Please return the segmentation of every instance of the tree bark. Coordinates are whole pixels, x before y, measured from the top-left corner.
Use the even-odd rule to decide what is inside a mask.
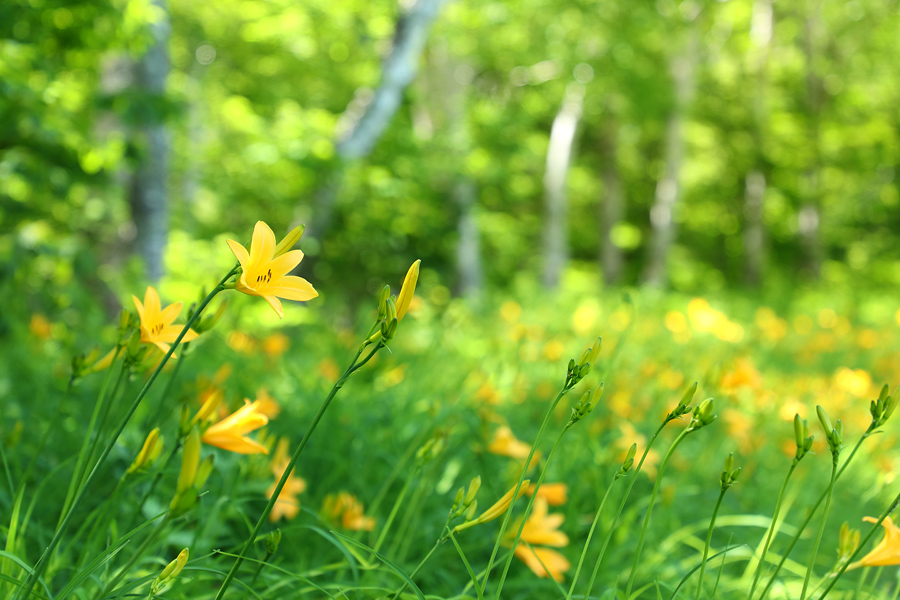
[[[368,156],[401,105],[403,93],[415,77],[430,27],[437,16],[443,0],[416,0],[412,7],[398,20],[395,31],[392,50],[384,60],[381,80],[378,87],[364,106],[360,106],[358,93],[343,117],[346,129],[336,142],[336,153],[342,162],[355,160]],[[314,213],[312,222],[307,229],[307,235],[321,239],[330,228],[334,217],[334,203],[343,178],[343,167],[338,165],[337,170],[326,176],[324,181],[314,193]]]
[[[751,54],[752,69],[756,80],[754,87],[752,110],[752,133],[755,149],[754,165],[747,174],[745,180],[744,211],[745,222],[743,233],[744,259],[744,281],[751,286],[759,286],[763,280],[765,259],[765,231],[763,218],[765,195],[767,184],[767,171],[763,148],[766,136],[765,132],[768,116],[766,101],[767,68],[774,22],[773,9],[771,0],[756,0],[753,6],[750,37],[753,50]]]
[[[583,105],[584,88],[582,84],[571,83],[567,88],[562,106],[552,124],[547,154],[544,181],[545,216],[543,248],[545,258],[543,276],[543,284],[549,289],[555,289],[558,285],[568,260],[568,203],[566,185],[567,175],[575,141],[575,136]]]
[[[168,220],[169,216],[167,182],[169,154],[169,134],[163,118],[158,114],[148,114],[139,130],[144,145],[132,182],[130,193],[130,205],[136,230],[134,248],[144,261],[146,277],[153,283],[162,277],[164,269],[163,261],[168,232]],[[151,26],[153,42],[147,52],[135,65],[135,83],[146,94],[162,99],[165,93],[165,86],[170,67],[167,46],[171,34],[165,0],[152,0],[163,16]]]
[[[811,279],[819,280],[823,253],[820,237],[820,205],[821,201],[820,178],[821,161],[820,144],[820,122],[822,106],[822,81],[817,72],[816,65],[816,53],[820,36],[821,6],[818,2],[814,2],[804,30],[804,47],[807,63],[807,95],[808,133],[809,143],[812,149],[812,157],[803,177],[803,203],[798,213],[798,228],[803,253],[802,272]]]
[[[680,176],[684,158],[684,125],[687,109],[693,95],[695,81],[696,43],[696,35],[691,28],[686,49],[673,58],[670,67],[675,93],[675,103],[667,120],[665,138],[665,171],[656,188],[654,203],[650,213],[651,237],[648,260],[643,279],[646,284],[652,286],[662,286],[667,278],[667,262],[669,250],[676,237],[675,211],[681,195]]]
[[[618,148],[618,122],[611,114],[606,120],[601,133],[600,150],[602,164],[601,175],[604,186],[604,194],[600,207],[601,254],[600,259],[604,283],[611,285],[618,283],[622,276],[623,260],[621,248],[614,243],[612,237],[612,229],[623,219],[625,208],[625,199],[617,162]]]

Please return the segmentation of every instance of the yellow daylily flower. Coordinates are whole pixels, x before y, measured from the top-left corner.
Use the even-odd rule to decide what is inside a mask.
[[[900,528],[892,520],[889,516],[883,520],[881,524],[885,531],[885,536],[882,540],[876,547],[860,560],[849,565],[846,570],[864,567],[877,566],[891,566],[900,564]],[[863,521],[877,523],[878,519],[871,517],[864,517]]]
[[[537,490],[537,498],[543,498],[552,506],[559,506],[566,503],[567,499],[568,486],[564,483],[545,483]],[[529,496],[534,495],[536,485],[530,485],[526,491]]]
[[[364,509],[362,503],[354,496],[347,492],[341,492],[336,495],[328,495],[323,502],[323,511],[327,517],[335,521],[339,521],[343,529],[361,531],[372,531],[375,526],[374,518],[364,516]]]
[[[560,553],[552,549],[540,547],[528,547],[520,544],[515,550],[514,554],[521,560],[539,577],[544,577],[551,576],[556,581],[561,583],[564,579],[563,574],[571,568],[570,562]],[[544,566],[548,569],[545,571]]]
[[[151,286],[147,286],[143,303],[135,296],[132,297],[140,319],[141,343],[153,343],[164,353],[169,351],[171,342],[173,343],[184,327],[172,324],[180,312],[183,304],[180,302],[174,303],[162,309],[158,292]],[[182,339],[182,343],[187,343],[197,338],[197,333],[189,329]]]
[[[241,408],[207,429],[202,437],[202,441],[207,444],[240,454],[252,454],[259,453],[268,454],[268,449],[261,444],[247,437],[246,434],[268,424],[269,418],[260,412],[260,403],[245,399],[245,405]]]
[[[282,518],[290,520],[296,517],[300,509],[300,503],[297,496],[306,490],[307,484],[303,478],[296,477],[291,473],[288,478],[277,499],[269,515],[269,521],[276,522]],[[275,489],[290,461],[288,454],[289,439],[281,438],[278,443],[271,465],[272,472],[276,481],[269,487],[266,493],[266,498],[271,498],[274,493]]]
[[[531,450],[531,446],[515,437],[510,427],[503,425],[496,430],[490,443],[487,449],[491,453],[524,461],[528,456]],[[539,451],[535,451],[529,469],[539,460],[541,455]]]
[[[277,313],[279,318],[283,318],[283,309],[279,298],[302,301],[309,300],[318,296],[312,285],[303,278],[287,275],[290,271],[300,263],[304,255],[300,250],[287,251],[276,257],[276,245],[274,233],[266,223],[258,221],[255,226],[249,251],[241,244],[233,240],[226,241],[242,267],[242,271],[235,285],[235,289],[246,294],[263,297]]]

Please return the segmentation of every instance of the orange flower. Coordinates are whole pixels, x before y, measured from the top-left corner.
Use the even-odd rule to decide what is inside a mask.
[[[279,318],[283,318],[283,309],[279,298],[302,301],[309,300],[318,296],[312,285],[303,278],[288,275],[301,261],[304,255],[300,250],[287,251],[277,256],[276,251],[275,235],[269,226],[259,220],[255,225],[249,253],[241,243],[228,239],[227,243],[240,263],[242,271],[235,285],[235,289],[246,294],[263,297],[275,311]]]
[[[327,496],[323,504],[323,513],[332,520],[339,522],[344,529],[360,531],[372,531],[375,526],[375,520],[371,517],[364,516],[363,505],[351,494],[347,492],[340,492],[340,494]]]
[[[894,524],[891,518],[888,515],[881,523],[885,531],[885,536],[882,540],[876,547],[860,560],[849,565],[848,570],[862,567],[873,566],[887,566],[900,565],[900,527]],[[863,521],[877,523],[877,519],[872,517],[864,517]]]
[[[542,484],[537,493],[537,498],[546,500],[550,506],[559,506],[563,504],[567,501],[567,484],[561,483],[550,483]],[[536,485],[530,485],[526,491],[529,496],[533,496]]]
[[[570,563],[563,555],[547,548],[533,547],[540,546],[565,547],[569,542],[567,535],[557,529],[565,521],[562,514],[548,514],[548,501],[540,496],[535,501],[531,515],[525,522],[519,543],[515,549],[515,555],[521,560],[536,574],[540,577],[552,576],[556,581],[562,581],[564,572],[570,568]],[[510,529],[508,536],[513,538],[518,528],[515,526]],[[546,570],[541,565],[541,561],[546,566]]]
[[[282,518],[290,520],[296,517],[300,509],[300,503],[297,496],[306,490],[307,484],[303,478],[295,477],[292,473],[288,478],[275,503],[269,516],[270,522],[276,522]],[[276,481],[269,487],[266,493],[266,498],[271,498],[274,493],[275,489],[291,459],[287,454],[289,443],[288,438],[280,438],[271,465],[272,472]]]
[[[288,337],[281,333],[273,333],[263,340],[262,345],[264,351],[270,358],[275,359],[279,357],[287,351],[290,346],[290,342]]]
[[[141,342],[154,344],[164,353],[169,351],[171,342],[173,343],[184,327],[172,324],[179,314],[182,307],[182,302],[173,303],[162,310],[158,293],[152,286],[148,286],[145,293],[144,302],[140,302],[136,296],[132,296],[136,308],[140,318]],[[184,344],[197,338],[197,333],[189,329],[181,340]]]
[[[260,388],[257,393],[256,398],[258,405],[257,411],[261,413],[271,420],[277,417],[281,409],[277,401],[271,396],[266,388]]]
[[[502,426],[495,431],[492,440],[487,448],[489,452],[499,455],[522,460],[526,460],[531,450],[531,446],[517,439],[513,434],[511,429],[507,426]],[[540,455],[536,450],[532,460],[532,464],[539,459]]]
[[[520,544],[515,551],[515,556],[521,560],[539,577],[544,577],[551,576],[556,581],[561,583],[564,579],[563,574],[571,568],[570,562],[560,553],[552,549],[540,547],[528,547]],[[544,565],[547,569],[545,572]]]
[[[207,444],[240,454],[252,454],[259,453],[268,454],[268,450],[262,445],[246,436],[246,434],[268,424],[269,418],[260,412],[260,403],[245,399],[245,405],[241,408],[207,429],[203,435],[202,441]]]

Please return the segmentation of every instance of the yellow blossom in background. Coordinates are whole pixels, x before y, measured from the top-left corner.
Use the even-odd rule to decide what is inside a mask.
[[[35,313],[30,316],[29,329],[32,335],[43,340],[49,339],[52,335],[52,325],[48,319],[41,313]]]
[[[322,376],[328,383],[336,383],[340,377],[341,373],[337,364],[332,358],[325,358],[317,364],[317,369]]]
[[[851,369],[844,367],[840,367],[835,374],[835,383],[839,389],[859,398],[864,398],[870,395],[870,389],[872,386],[872,378],[865,370],[859,369]]]
[[[296,517],[300,509],[300,503],[297,496],[306,490],[307,484],[303,478],[297,477],[292,473],[288,478],[275,503],[269,516],[270,522],[276,522],[283,518],[290,520]],[[289,438],[280,438],[271,462],[271,467],[275,480],[267,490],[266,497],[271,498],[290,461],[288,454]]]
[[[153,343],[164,353],[169,352],[170,346],[182,331],[183,326],[173,325],[173,321],[178,317],[182,307],[182,302],[174,303],[163,309],[157,291],[151,286],[147,286],[143,303],[136,296],[132,297],[140,319],[141,343]],[[189,329],[181,340],[184,344],[197,338],[197,333]]]
[[[299,250],[288,251],[275,258],[276,243],[274,234],[270,227],[262,221],[258,221],[255,226],[249,252],[239,243],[233,240],[226,241],[242,267],[242,271],[235,285],[235,289],[246,294],[264,298],[275,311],[279,318],[283,318],[283,309],[279,298],[302,301],[309,300],[318,296],[312,285],[304,279],[287,274],[302,261],[303,252]]]
[[[341,492],[336,495],[328,495],[323,502],[323,513],[331,520],[340,524],[345,530],[370,531],[375,528],[375,520],[371,517],[365,517],[362,503],[354,496],[347,492]]]
[[[571,568],[571,563],[560,553],[549,548],[537,547],[528,547],[520,544],[515,551],[515,556],[521,560],[539,577],[547,577],[549,572],[549,576],[559,583],[565,579],[563,574]],[[543,570],[546,565],[547,571]]]
[[[548,514],[548,501],[540,496],[534,502],[533,509],[523,528],[519,543],[515,549],[515,555],[521,560],[536,574],[540,577],[552,576],[556,581],[563,581],[563,573],[570,568],[569,561],[561,554],[547,548],[539,548],[535,546],[565,547],[569,542],[568,536],[558,529],[565,519],[562,514]],[[508,541],[512,542],[519,525],[513,525],[507,533]],[[547,570],[540,563],[546,564]],[[535,556],[536,552],[540,562]]]
[[[269,358],[276,359],[283,355],[290,348],[290,342],[288,337],[281,333],[274,333],[263,339],[262,348]]]
[[[259,411],[259,402],[252,402],[245,400],[245,405],[241,408],[207,429],[203,435],[202,441],[207,444],[240,454],[254,454],[259,453],[268,454],[266,447],[247,437],[246,434],[262,427],[268,423],[269,419]]]
[[[507,300],[500,306],[500,314],[504,321],[508,323],[513,324],[517,322],[521,316],[522,310],[521,306],[516,302],[511,300]],[[898,311],[898,324],[900,324],[900,311]]]
[[[256,402],[258,404],[257,411],[258,412],[264,415],[269,419],[273,419],[278,416],[281,410],[279,403],[271,396],[266,388],[261,388],[257,391]]]
[[[723,390],[730,391],[745,387],[755,389],[761,387],[761,378],[759,373],[753,365],[748,359],[738,359],[734,368],[723,375],[720,384]]]
[[[877,546],[859,561],[852,563],[848,566],[848,570],[862,567],[879,566],[887,566],[900,565],[900,528],[897,527],[889,516],[884,519],[881,524],[885,531],[885,536]],[[873,523],[877,523],[878,519],[871,517],[864,517],[864,521]]]
[[[531,446],[519,440],[513,435],[512,430],[506,425],[500,427],[496,430],[490,443],[487,449],[491,453],[520,460],[526,460],[531,450]],[[539,451],[535,451],[532,461],[531,467],[539,459],[540,455]]]
[[[550,506],[559,506],[565,503],[567,499],[568,486],[564,483],[546,483],[541,485],[537,492],[537,498],[545,500]],[[530,496],[534,495],[536,484],[528,486],[526,493]]]
[[[248,335],[238,331],[232,331],[228,336],[227,341],[227,345],[233,350],[240,353],[250,355],[255,354],[257,350],[257,340]]]

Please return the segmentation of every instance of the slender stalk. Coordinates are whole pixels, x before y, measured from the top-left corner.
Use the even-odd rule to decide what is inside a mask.
[[[775,509],[770,526],[767,531],[766,539],[755,571],[753,580],[748,597],[748,600],[752,599],[754,593],[763,570],[765,563],[765,558],[771,543],[780,513],[785,493],[790,479],[796,468],[798,463],[795,459],[791,465],[782,484],[776,503]],[[766,595],[764,591],[763,597]]]
[[[239,267],[235,266],[228,273],[213,289],[201,303],[195,313],[188,321],[135,399],[119,425],[113,436],[105,447],[87,478],[76,495],[65,517],[58,527],[53,537],[48,545],[44,550],[24,584],[19,589],[15,599],[28,598],[38,579],[46,568],[49,557],[58,545],[68,528],[69,523],[76,508],[84,496],[84,492],[89,486],[143,399],[174,352],[189,329],[194,324],[210,301],[220,292],[224,290],[224,283],[236,273]]]
[[[617,481],[618,477],[614,477],[608,486],[599,506],[596,512],[580,557],[574,574],[572,578],[572,582],[567,594],[565,600],[571,600],[573,593],[579,577],[580,572],[596,527],[599,521],[603,509],[608,498],[613,485]]]
[[[615,530],[615,527],[622,512],[644,462],[652,446],[665,426],[671,421],[667,418],[654,433],[650,439],[632,476],[632,478],[621,500],[615,516],[600,551],[585,593],[584,600],[588,600],[598,573],[607,547]]]
[[[411,483],[416,474],[419,469],[413,468],[394,504],[388,517],[381,531],[373,548],[373,552],[377,553],[381,547],[403,501]]]
[[[723,487],[720,492],[713,512],[708,530],[701,562],[700,572],[697,587],[696,600],[700,600],[702,584],[705,574],[707,559],[709,552],[711,541],[718,512],[727,489]]]
[[[359,359],[363,352],[364,346],[359,349],[351,364],[338,381],[325,399],[294,452],[277,485],[253,530],[241,549],[234,563],[225,578],[214,599],[221,600],[237,573],[246,555],[262,528],[288,478],[292,472],[310,438],[336,395],[352,374],[367,363],[384,345],[382,340],[377,342],[373,350],[361,361]]]
[[[414,578],[434,553],[447,538],[446,534],[442,534],[429,551],[409,576],[410,579]],[[399,598],[401,593],[408,587],[408,584],[404,582],[402,586],[398,590],[393,593],[391,597],[395,598]],[[442,531],[448,530],[449,518],[443,527]]]
[[[165,401],[167,399],[180,370],[188,356],[192,354],[187,351],[190,345],[190,341],[184,345],[180,359],[177,360],[173,369],[160,395],[160,399],[157,405],[157,409],[152,418],[145,421],[145,428],[151,429],[159,423],[167,405]]]
[[[783,566],[798,541],[800,536],[812,519],[819,506],[825,499],[828,490],[824,490],[819,498],[808,512],[804,520],[798,528],[787,548],[783,553],[761,595],[759,600],[764,600],[773,585],[780,570]],[[838,472],[836,478],[838,481],[856,454],[862,444],[876,429],[874,422],[862,435],[855,445]]]
[[[521,487],[526,475],[537,447],[549,422],[551,416],[554,410],[561,399],[571,388],[568,377],[562,389],[551,403],[545,415],[537,435],[526,460],[513,494],[513,498],[518,498]],[[503,537],[510,520],[515,502],[512,502],[506,512],[500,530],[498,534],[487,566],[484,572],[484,577],[481,584],[481,595],[483,595],[495,560]]]
[[[168,512],[163,520],[147,537],[134,553],[125,566],[122,567],[114,578],[104,586],[103,590],[97,595],[96,600],[103,600],[115,587],[118,583],[128,572],[147,550],[152,543],[154,543],[161,533],[171,520]]]
[[[681,442],[692,430],[688,427],[680,433],[670,447],[660,465],[659,471],[651,495],[650,501],[640,533],[632,567],[626,588],[625,599],[630,598],[631,592],[633,585],[644,542],[646,532],[665,468],[674,451]]]
[[[76,462],[75,469],[69,483],[62,510],[59,517],[57,527],[62,523],[70,508],[73,500],[86,472],[90,443],[95,433],[96,424],[106,400],[106,395],[113,369],[113,365],[118,357],[122,347],[118,342],[113,361],[107,369],[89,422],[87,431],[83,440]],[[121,381],[125,368],[121,365],[117,381]]]
[[[558,436],[536,483],[534,491],[531,496],[523,514],[518,529],[517,533],[512,545],[513,551],[517,548],[527,519],[534,503],[538,496],[538,492],[546,474],[551,461],[563,437],[572,425],[574,421],[569,421],[564,427]],[[499,584],[494,599],[499,600],[503,586],[514,556],[514,552],[511,552],[506,560]],[[515,504],[511,503],[510,508]],[[514,493],[513,498],[517,498]]]
[[[139,501],[131,518],[128,523],[128,527],[134,527],[143,510],[144,505],[158,484],[165,472],[168,466],[180,449],[184,440],[180,436],[176,441],[172,449],[167,457],[155,474],[150,484]]]
[[[861,551],[879,528],[884,520],[891,513],[895,510],[900,501],[900,494],[898,494],[862,540],[854,552],[832,579],[818,600],[823,600],[847,569],[854,559]]]
[[[815,565],[815,561],[818,550],[823,534],[832,498],[837,469],[837,456],[835,456],[833,462],[831,477],[827,492],[825,508],[823,512],[822,519],[817,536],[810,558],[801,594],[800,600],[805,600],[807,590],[811,575]]]
[[[464,553],[461,547],[450,530],[447,537],[452,541],[470,576],[470,581],[475,584],[475,589],[477,594],[478,600],[483,600],[483,593],[478,585],[478,579]]]

